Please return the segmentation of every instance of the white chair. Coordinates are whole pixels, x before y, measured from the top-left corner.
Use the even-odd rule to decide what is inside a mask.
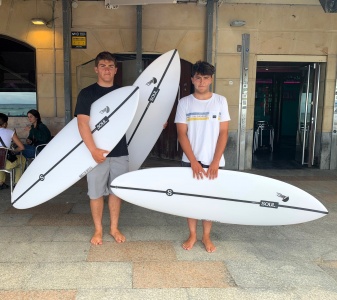
[[[45,144],[41,144],[37,146],[36,145],[35,152],[35,157],[33,158],[27,158],[26,161],[26,169],[37,156],[47,144],[46,142]]]
[[[41,152],[43,148],[48,144],[46,142],[45,144],[41,144],[37,146],[36,145],[35,152],[35,159],[36,157],[39,153],[40,152]]]

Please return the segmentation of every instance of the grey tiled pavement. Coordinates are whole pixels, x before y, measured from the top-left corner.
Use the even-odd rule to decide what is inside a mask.
[[[120,228],[127,238],[127,243],[117,244],[109,234],[109,218],[107,208],[104,213],[104,245],[92,247],[89,242],[93,230],[86,188],[86,180],[82,180],[55,198],[37,207],[26,210],[17,210],[11,207],[9,190],[0,190],[0,299],[76,299],[80,300],[107,299],[249,299],[337,299],[337,171],[304,169],[299,170],[254,170],[250,172],[281,180],[302,188],[316,197],[328,208],[329,214],[321,219],[297,225],[268,227],[248,226],[214,223],[212,232],[217,251],[211,254],[207,253],[199,241],[191,251],[184,251],[181,246],[188,233],[186,219],[145,209],[125,202],[120,216]]]

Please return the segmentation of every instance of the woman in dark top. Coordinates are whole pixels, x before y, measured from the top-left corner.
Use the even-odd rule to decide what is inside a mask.
[[[46,125],[42,123],[41,119],[40,114],[37,110],[33,109],[29,111],[28,111],[27,115],[28,119],[31,124],[29,127],[28,125],[26,130],[29,130],[29,134],[26,140],[25,150],[21,153],[27,158],[34,158],[35,156],[36,147],[42,144],[47,144],[51,139],[51,134],[49,130]]]

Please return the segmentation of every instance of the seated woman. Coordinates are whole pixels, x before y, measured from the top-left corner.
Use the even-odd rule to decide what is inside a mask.
[[[16,133],[12,130],[7,128],[8,122],[8,116],[0,112],[0,136],[2,141],[6,147],[6,148],[10,148],[12,141],[16,144],[17,148],[13,151],[17,153],[24,150],[24,146],[18,137]],[[22,174],[22,170],[24,167],[26,160],[22,155],[17,155],[17,159],[13,162],[10,162],[7,158],[5,168],[8,170],[15,168],[15,172],[14,185],[16,185]],[[0,172],[0,190],[9,187],[5,184],[6,174],[5,172]],[[1,142],[0,146],[3,146]]]
[[[29,134],[26,140],[25,150],[23,151],[23,155],[27,158],[35,158],[35,155],[36,147],[42,144],[47,144],[51,139],[51,134],[49,130],[46,125],[42,123],[41,119],[40,114],[37,110],[33,109],[32,109],[28,111],[27,115],[28,119],[31,124],[30,126],[27,126],[25,130],[28,131],[29,129]]]

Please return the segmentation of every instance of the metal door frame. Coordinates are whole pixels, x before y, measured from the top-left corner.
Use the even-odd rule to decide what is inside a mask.
[[[314,165],[315,149],[317,126],[317,115],[318,109],[320,72],[320,68],[321,68],[319,63],[308,63],[307,67],[308,67],[306,82],[306,88],[305,95],[306,93],[305,106],[303,128],[303,133],[301,133],[301,106],[302,96],[304,93],[303,89],[300,91],[299,100],[300,101],[299,108],[298,118],[299,118],[298,130],[298,134],[301,135],[303,134],[303,141],[302,145],[300,161],[301,165],[308,165],[308,167],[312,167]],[[310,97],[310,91],[312,91],[311,96],[311,100]],[[306,151],[308,155],[306,159]]]

